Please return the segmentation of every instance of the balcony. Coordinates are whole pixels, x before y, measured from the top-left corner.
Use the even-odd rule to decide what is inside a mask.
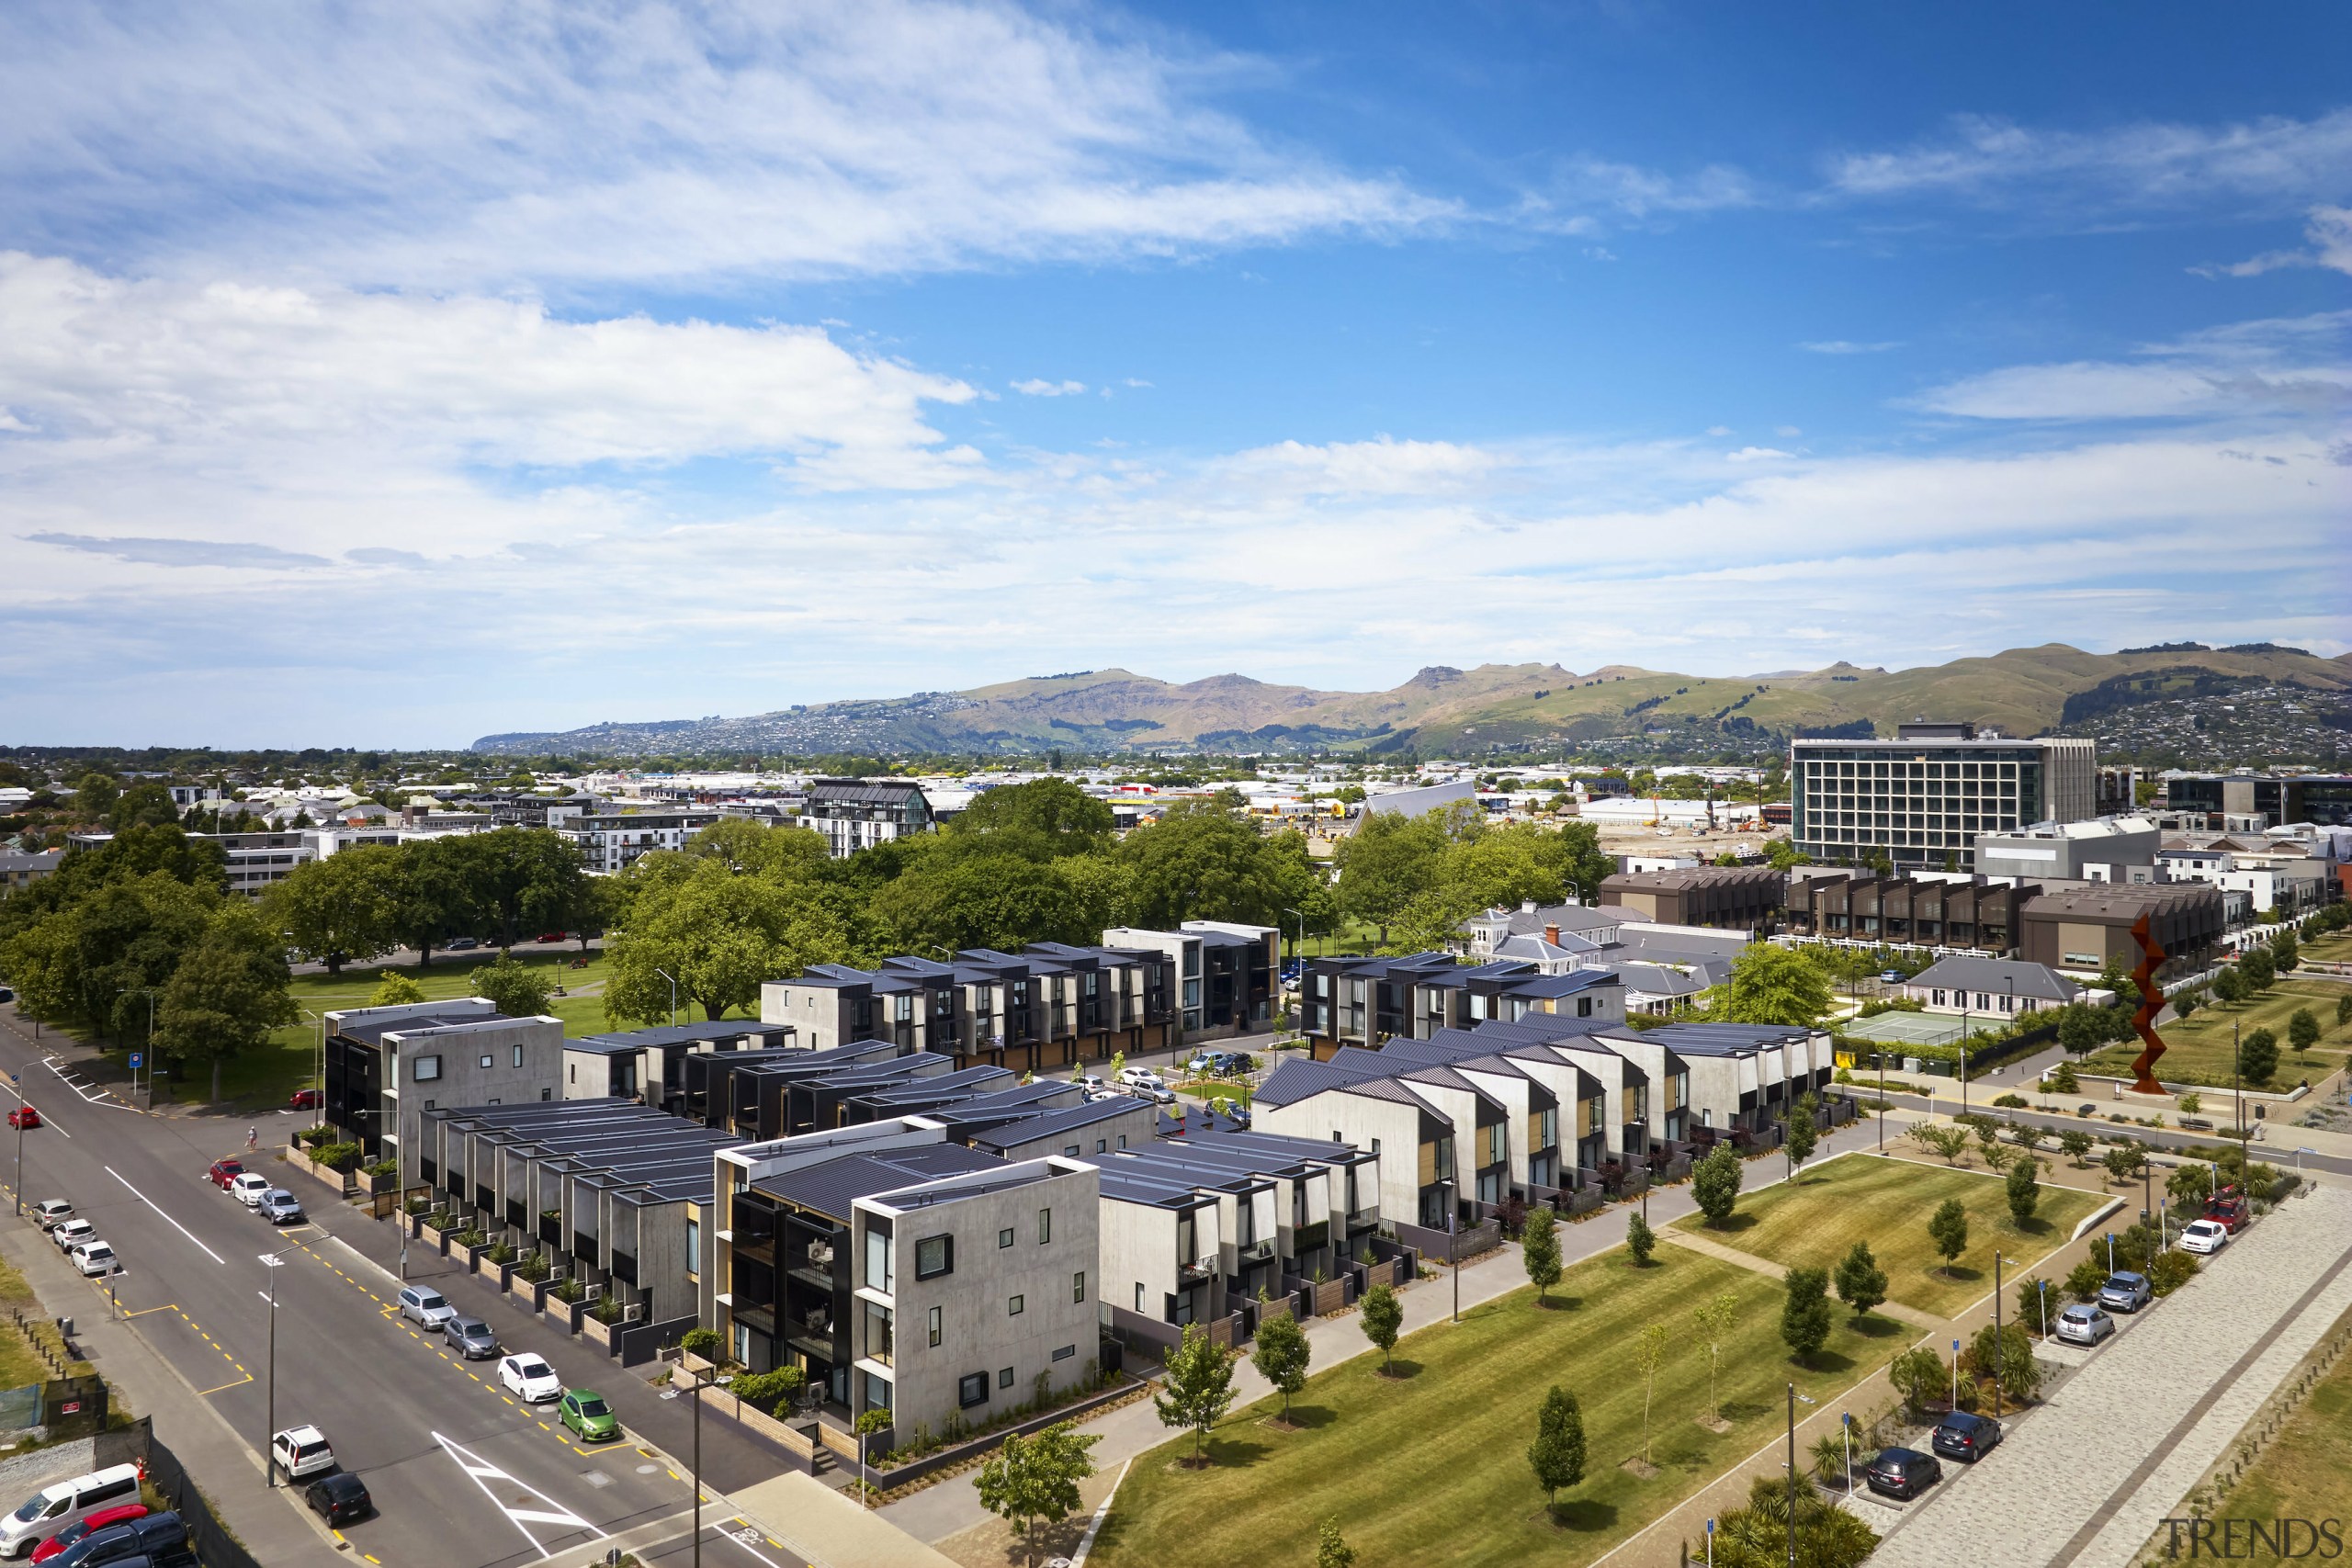
[[[1238,1266],[1244,1266],[1271,1258],[1275,1255],[1275,1243],[1272,1238],[1238,1247],[1236,1253]]]
[[[1349,1212],[1346,1220],[1346,1228],[1351,1234],[1367,1230],[1376,1229],[1379,1224],[1380,1213],[1378,1205]]]
[[[562,1246],[563,1232],[560,1214],[552,1210],[540,1214],[537,1234],[538,1240],[547,1246],[559,1247]]]
[[[1217,1271],[1213,1262],[1201,1260],[1187,1264],[1179,1264],[1178,1274],[1180,1290],[1204,1283],[1216,1277]]]

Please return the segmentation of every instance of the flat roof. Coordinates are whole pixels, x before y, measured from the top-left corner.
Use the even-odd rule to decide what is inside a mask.
[[[809,1167],[752,1181],[752,1187],[781,1201],[846,1223],[855,1201],[940,1178],[1004,1167],[1002,1159],[958,1145],[945,1142],[872,1152],[853,1153]]]
[[[639,1048],[757,1036],[764,1040],[794,1032],[794,1025],[767,1023],[748,1020],[724,1020],[568,1038],[564,1043],[565,1050],[582,1050],[612,1054]]]
[[[971,1139],[973,1146],[994,1152],[1087,1127],[1119,1117],[1154,1109],[1149,1102],[1130,1099],[1119,1100],[1102,1100],[1028,1116],[1001,1125]]]

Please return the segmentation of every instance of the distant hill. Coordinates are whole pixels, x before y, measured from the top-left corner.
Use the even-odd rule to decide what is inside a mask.
[[[1666,738],[1690,743],[1766,748],[1798,733],[1886,734],[1911,718],[1969,720],[2021,736],[2093,726],[2151,705],[2230,696],[2282,704],[2306,693],[2324,727],[2352,693],[2352,658],[2326,659],[2268,645],[2217,649],[2184,643],[2104,656],[2056,643],[1894,672],[1839,662],[1809,672],[1702,678],[1611,664],[1581,676],[1555,664],[1430,666],[1385,693],[1327,692],[1224,674],[1178,685],[1119,669],[1048,675],[963,691],[809,705],[741,717],[605,723],[562,732],[515,732],[482,737],[473,750],[504,754],[915,753],[1025,754],[1060,746],[1072,751],[1370,752],[1469,753]]]

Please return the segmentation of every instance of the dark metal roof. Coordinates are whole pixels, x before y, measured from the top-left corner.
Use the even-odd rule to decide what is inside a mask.
[[[617,1053],[639,1048],[753,1037],[767,1040],[794,1032],[792,1024],[773,1024],[749,1020],[722,1020],[576,1037],[564,1041],[565,1049]]]
[[[940,1178],[1004,1167],[1000,1158],[955,1144],[944,1143],[846,1156],[814,1166],[755,1181],[753,1188],[787,1202],[846,1224],[854,1201]]]
[[[1151,1109],[1148,1102],[1130,1100],[1102,1100],[1041,1113],[1006,1123],[972,1138],[974,1147],[1000,1154],[1008,1148],[1018,1146]]]

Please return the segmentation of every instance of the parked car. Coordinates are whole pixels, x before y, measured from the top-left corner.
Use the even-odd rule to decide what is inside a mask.
[[[75,1247],[68,1256],[80,1273],[85,1277],[100,1278],[112,1274],[119,1267],[117,1256],[109,1245],[102,1240],[93,1240]]]
[[[455,1314],[454,1310],[440,1292],[428,1287],[413,1285],[401,1289],[399,1297],[400,1317],[416,1323],[429,1331],[442,1331]]]
[[[2210,1219],[2200,1219],[2188,1224],[2180,1234],[2179,1244],[2183,1250],[2195,1254],[2209,1255],[2220,1251],[2231,1239],[2230,1230],[2220,1222]]]
[[[76,1218],[68,1220],[53,1227],[49,1234],[62,1253],[70,1254],[74,1248],[86,1242],[97,1239],[95,1226],[87,1220]]]
[[[28,1103],[19,1105],[10,1110],[7,1116],[8,1124],[13,1128],[30,1129],[39,1127],[42,1124],[40,1116],[36,1109]]]
[[[2222,1188],[2210,1198],[2204,1208],[2204,1218],[2221,1224],[2233,1235],[2251,1222],[2251,1210],[2241,1189],[2233,1185]]]
[[[317,1089],[301,1089],[292,1092],[288,1102],[288,1108],[291,1110],[310,1110],[321,1108],[323,1102],[322,1091]]]
[[[311,1483],[304,1494],[306,1503],[329,1527],[336,1527],[363,1517],[372,1511],[372,1498],[361,1478],[345,1472],[337,1472]]]
[[[1131,1098],[1130,1092],[1125,1089],[1106,1088],[1089,1091],[1085,1097],[1088,1103]]]
[[[231,1179],[228,1189],[240,1201],[249,1207],[256,1206],[264,1194],[272,1190],[269,1179],[256,1172],[243,1171]]]
[[[278,1431],[271,1440],[272,1461],[292,1480],[334,1470],[337,1461],[325,1435],[314,1426],[305,1425]]]
[[[0,1558],[17,1559],[27,1556],[42,1542],[102,1511],[139,1501],[140,1469],[134,1464],[120,1464],[43,1487],[4,1518],[0,1518]]]
[[[1931,1435],[1931,1448],[1935,1454],[1973,1463],[1999,1444],[2004,1431],[1998,1421],[1955,1410],[1946,1416]]]
[[[60,1224],[74,1217],[74,1210],[72,1202],[62,1200],[51,1199],[41,1201],[35,1205],[34,1212],[37,1223],[43,1232],[51,1231]]]
[[[11,987],[0,985],[0,1005],[16,1000],[16,994]]]
[[[448,1347],[465,1359],[493,1358],[502,1353],[495,1335],[482,1319],[453,1314],[444,1322],[442,1331]]]
[[[1069,1081],[1075,1086],[1088,1091],[1089,1095],[1108,1089],[1109,1086],[1105,1080],[1097,1074],[1080,1074],[1073,1077]]]
[[[2097,1109],[2094,1103],[2085,1102],[2077,1106],[2075,1113],[2080,1118],[2089,1118],[2097,1115]]]
[[[1172,1091],[1158,1084],[1131,1086],[1127,1091],[1131,1097],[1149,1101],[1161,1106],[1176,1104],[1176,1097]]]
[[[305,1213],[298,1199],[290,1192],[281,1189],[271,1189],[263,1194],[255,1206],[256,1212],[272,1224],[280,1225],[303,1222]]]
[[[1864,1469],[1865,1482],[1871,1491],[1899,1499],[1910,1499],[1941,1479],[1940,1462],[1931,1455],[1898,1446],[1882,1450]]]
[[[1119,1077],[1120,1084],[1132,1088],[1159,1089],[1164,1087],[1164,1081],[1155,1070],[1144,1067],[1130,1066],[1122,1069]]]
[[[619,1424],[601,1394],[590,1390],[575,1389],[564,1393],[560,1404],[560,1418],[563,1426],[588,1441],[604,1441],[619,1437]]]
[[[550,1365],[537,1355],[526,1353],[505,1356],[498,1365],[499,1383],[526,1403],[536,1404],[559,1398],[562,1393],[560,1381]]]
[[[565,940],[567,933],[560,931],[541,934],[536,939],[538,944],[553,944],[560,943]]]
[[[206,1172],[206,1179],[221,1190],[228,1190],[235,1179],[245,1172],[240,1160],[233,1158],[223,1158],[213,1161]]]
[[[460,936],[451,940],[444,945],[444,951],[451,952],[472,951],[480,948],[481,944],[478,938],[468,936]]]
[[[2067,1306],[2060,1312],[2055,1329],[2055,1337],[2068,1343],[2093,1347],[2118,1330],[2112,1317],[2096,1304],[2079,1303]]]
[[[1883,984],[1896,985],[1902,983],[1905,977],[1902,971],[1894,969],[1881,971],[1879,978]]]
[[[185,1522],[176,1512],[163,1512],[119,1523],[91,1532],[51,1560],[53,1568],[100,1568],[104,1565],[116,1565],[119,1568],[192,1568],[198,1562],[189,1542]]]
[[[36,1564],[47,1562],[94,1531],[143,1517],[150,1512],[143,1503],[133,1503],[102,1509],[75,1524],[69,1526],[38,1546],[32,1553],[31,1560]]]
[[[2098,1304],[2111,1311],[2135,1313],[2149,1303],[2153,1298],[2150,1283],[2144,1276],[2134,1272],[2120,1271],[2111,1274],[2098,1292]]]

